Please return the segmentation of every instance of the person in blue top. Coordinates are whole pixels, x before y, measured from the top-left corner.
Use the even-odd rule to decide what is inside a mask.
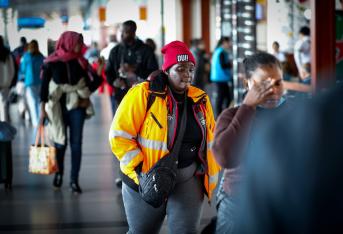
[[[32,126],[38,126],[39,120],[39,102],[41,82],[40,75],[40,71],[43,64],[44,57],[39,50],[39,46],[37,40],[32,40],[29,44],[28,51],[24,53],[23,57],[21,58],[20,65],[19,75],[18,77],[19,81],[23,81],[25,85],[25,95],[31,119]]]
[[[232,60],[231,60],[229,51],[231,47],[231,39],[228,37],[222,37],[218,42],[217,46],[212,56],[210,78],[211,81],[216,84],[217,92],[217,97],[215,101],[216,117],[222,112],[223,108],[224,101],[226,100],[226,104],[225,108],[229,106],[233,98],[233,82],[231,72],[232,64]]]

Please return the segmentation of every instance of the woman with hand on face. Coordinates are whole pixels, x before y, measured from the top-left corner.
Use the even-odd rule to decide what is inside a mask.
[[[208,95],[203,91],[191,85],[195,69],[195,59],[185,44],[179,41],[173,41],[162,48],[161,52],[165,56],[161,71],[154,72],[150,75],[149,80],[139,84],[129,90],[119,106],[113,120],[109,136],[112,151],[119,160],[123,180],[122,193],[126,215],[129,226],[129,233],[158,233],[166,216],[167,216],[169,233],[198,233],[204,197],[205,193],[210,200],[217,183],[220,168],[213,157],[209,146],[213,139],[213,133],[215,125],[211,104]],[[178,140],[182,141],[178,156],[176,184],[166,201],[159,207],[155,208],[144,201],[138,192],[139,179],[136,170],[141,164],[141,173],[147,173],[154,165],[171,151]],[[182,139],[176,139],[180,126],[182,115],[187,115],[185,131]],[[149,102],[152,94],[155,98],[153,102]]]
[[[101,77],[101,73],[104,63],[101,59],[97,71],[92,69],[82,54],[82,49],[84,46],[82,34],[71,31],[66,31],[60,37],[56,45],[55,51],[45,60],[42,69],[41,102],[40,121],[41,126],[46,118],[48,120],[49,136],[55,144],[56,150],[56,157],[59,171],[55,175],[53,182],[53,186],[58,189],[62,186],[64,170],[64,159],[67,143],[67,127],[69,127],[69,137],[71,149],[71,162],[70,189],[75,194],[80,194],[82,191],[79,185],[79,173],[81,165],[83,128],[85,119],[94,113],[89,97],[100,85],[102,81]]]
[[[233,233],[234,221],[233,219],[236,215],[234,211],[236,203],[234,196],[236,191],[235,189],[241,180],[240,171],[238,166],[239,162],[238,154],[248,146],[247,142],[255,121],[258,119],[266,117],[271,114],[275,114],[279,110],[288,106],[283,97],[283,92],[282,71],[280,63],[273,55],[267,53],[261,52],[245,58],[243,62],[245,70],[245,74],[248,90],[241,105],[237,107],[225,109],[218,119],[215,134],[212,150],[218,163],[225,169],[221,182],[217,200],[218,209],[216,233]]]

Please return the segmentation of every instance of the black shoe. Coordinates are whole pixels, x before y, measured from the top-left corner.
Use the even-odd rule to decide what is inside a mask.
[[[63,177],[62,174],[58,173],[56,173],[54,178],[53,183],[54,188],[59,189],[62,185],[63,181]]]
[[[115,183],[118,188],[121,188],[122,186],[122,179],[121,178],[117,178],[116,180],[115,178]]]
[[[8,190],[12,190],[12,183],[6,182],[4,185],[5,190],[10,191]]]
[[[78,183],[79,182],[71,182],[70,185],[70,190],[71,190],[73,194],[81,194],[82,192],[82,191]]]

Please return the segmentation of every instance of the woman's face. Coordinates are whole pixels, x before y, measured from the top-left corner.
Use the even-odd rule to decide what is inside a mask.
[[[28,50],[30,53],[34,53],[38,52],[38,45],[36,43],[30,42],[28,46]]]
[[[195,67],[193,63],[191,62],[181,62],[172,66],[167,73],[169,78],[169,83],[173,91],[177,93],[183,93],[187,90],[191,83],[194,76]]]
[[[254,80],[258,85],[267,85],[271,82],[273,82],[274,83],[273,88],[273,92],[268,96],[266,100],[261,106],[265,108],[274,108],[278,106],[283,93],[282,72],[282,71],[277,65],[267,66],[262,66],[257,68],[253,73],[251,77],[248,81],[248,85],[250,90],[251,89]]]

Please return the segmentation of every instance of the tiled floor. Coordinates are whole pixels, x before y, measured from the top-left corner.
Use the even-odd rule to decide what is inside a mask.
[[[107,138],[111,119],[109,99],[105,96],[95,96],[93,100],[97,111],[96,116],[86,122],[84,133],[82,164],[80,178],[80,184],[84,193],[78,196],[72,195],[68,189],[69,179],[70,158],[69,149],[66,154],[64,183],[61,191],[54,191],[51,187],[53,176],[36,175],[28,173],[28,149],[34,138],[34,130],[15,119],[17,115],[13,107],[11,112],[18,132],[16,137],[12,144],[13,150],[14,174],[12,191],[6,192],[1,185],[0,190],[0,233],[50,233],[124,233],[128,230],[120,191],[115,185],[114,181],[118,172],[118,163],[111,154]],[[201,223],[203,227],[214,214],[214,208],[208,206],[207,202],[204,202],[204,211]],[[167,233],[165,224],[160,233]]]

